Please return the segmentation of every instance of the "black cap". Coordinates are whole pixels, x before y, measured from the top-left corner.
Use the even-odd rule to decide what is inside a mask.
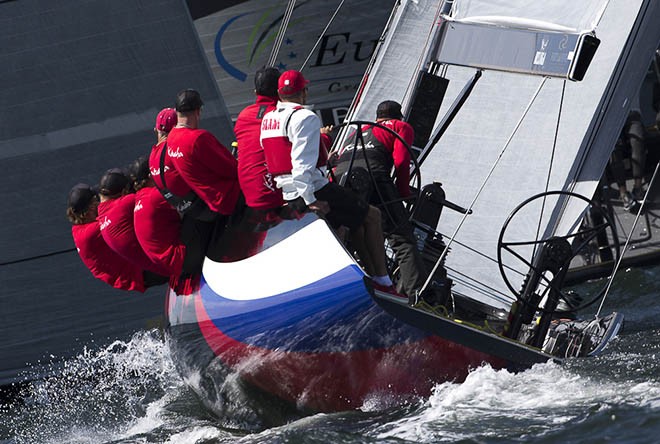
[[[256,71],[254,82],[256,94],[264,96],[273,97],[278,98],[278,80],[280,76],[280,72],[277,68],[271,67],[263,67]]]
[[[141,183],[145,181],[150,177],[149,160],[148,156],[142,156],[131,163],[129,169],[129,173],[133,181],[136,185]]]
[[[203,106],[203,102],[199,93],[199,92],[193,89],[186,89],[179,92],[176,97],[175,108],[177,112],[188,112],[193,111],[199,109]]]
[[[68,199],[67,203],[68,207],[72,209],[74,213],[81,214],[85,212],[89,206],[90,203],[96,194],[90,185],[83,183],[78,183],[70,191],[68,195]]]
[[[388,118],[401,119],[403,116],[401,110],[401,105],[397,102],[389,100],[380,103],[377,108],[376,115],[377,118]]]
[[[113,196],[121,194],[123,190],[129,186],[129,179],[121,169],[118,168],[114,168],[107,171],[102,177],[99,183],[99,193],[104,196]]]

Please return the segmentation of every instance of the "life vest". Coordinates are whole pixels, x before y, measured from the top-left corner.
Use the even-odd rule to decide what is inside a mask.
[[[361,167],[371,172],[374,177],[381,177],[388,181],[394,163],[392,154],[381,141],[377,139],[373,133],[373,126],[363,127],[362,133],[363,145],[358,141],[357,151],[353,159],[352,168]],[[350,141],[342,149],[338,158],[335,162],[336,167],[334,171],[335,176],[338,180],[348,170],[353,153],[356,148],[355,144],[356,140],[356,130],[346,138]]]
[[[262,121],[261,129],[262,137],[261,141],[263,148],[269,173],[274,176],[286,174],[291,174],[292,170],[291,156],[292,144],[287,135],[288,126],[291,118],[294,113],[299,110],[304,109],[301,105],[293,108],[280,108],[267,114]],[[326,166],[328,158],[327,151],[323,146],[319,146],[319,154],[316,167],[321,167]]]

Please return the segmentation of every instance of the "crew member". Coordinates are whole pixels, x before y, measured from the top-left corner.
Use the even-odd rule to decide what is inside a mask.
[[[410,153],[406,144],[411,145],[414,139],[414,131],[411,125],[402,120],[401,105],[394,101],[388,100],[380,103],[376,111],[376,122],[391,130],[391,132],[377,126],[368,125],[361,127],[365,150],[357,152],[353,158],[353,167],[361,167],[371,172],[374,188],[369,194],[368,198],[371,204],[378,206],[381,211],[383,228],[388,242],[394,253],[400,269],[401,278],[397,284],[397,290],[413,298],[418,290],[422,289],[426,276],[425,265],[419,253],[407,212],[401,199],[412,196],[409,185],[410,177]],[[352,142],[340,151],[336,167],[334,171],[337,179],[347,172],[354,147]],[[396,187],[390,176],[393,167],[396,178]],[[350,141],[355,140],[349,136]]]
[[[102,236],[97,219],[97,209],[99,202],[96,192],[87,184],[79,183],[72,188],[68,194],[67,217],[72,224],[72,236],[81,260],[90,271],[94,277],[118,289],[129,291],[144,292],[146,288],[143,270],[131,262],[127,261],[108,246]]]
[[[100,202],[98,208],[98,220],[101,233],[108,246],[126,260],[147,271],[152,273],[154,278],[161,283],[167,282],[170,273],[167,268],[151,261],[142,248],[137,238],[134,228],[134,218],[135,194],[130,192],[132,183],[122,170],[115,168],[106,172],[102,177],[99,184],[99,190]]]
[[[136,193],[136,202],[134,210],[134,223],[136,236],[147,256],[154,262],[165,266],[169,271],[169,276],[179,276],[184,268],[184,260],[186,256],[186,249],[180,238],[181,228],[181,219],[178,212],[167,201],[156,186],[150,170],[149,158],[139,158],[132,166],[131,176]],[[177,119],[176,111],[172,108],[164,108],[157,116],[154,130],[157,140],[156,144],[152,147],[152,152],[158,152],[158,156],[171,129],[176,125]],[[191,273],[198,270],[187,270]]]
[[[223,217],[231,215],[241,194],[237,176],[237,164],[230,151],[217,140],[209,131],[199,128],[203,102],[198,92],[188,88],[178,93],[176,100],[177,123],[167,137],[167,156],[178,175],[169,180],[169,173],[165,171],[165,177],[169,190],[176,195],[183,196],[192,191],[205,202],[209,209]]]
[[[348,227],[367,271],[373,278],[375,284],[384,290],[394,292],[385,264],[384,242],[380,222],[380,215],[378,210],[362,201],[350,191],[334,183],[328,181],[326,174],[327,153],[320,147],[321,123],[317,115],[303,107],[307,101],[307,81],[299,71],[291,70],[283,73],[278,80],[278,93],[280,99],[275,110],[269,112],[263,118],[260,135],[266,158],[268,170],[275,178],[276,184],[282,191],[284,200],[293,208],[303,211],[309,209],[324,215],[333,228]]]
[[[182,213],[182,232],[181,237],[187,249],[187,254],[198,258],[195,268],[201,270],[203,259],[207,254],[215,257],[209,249],[210,244],[219,242],[229,217],[234,211],[240,196],[240,189],[237,176],[237,163],[227,148],[220,143],[209,131],[199,128],[203,102],[198,91],[191,89],[179,91],[176,98],[177,124],[170,132],[163,146],[164,157],[156,149],[150,156],[150,170],[158,169],[158,175],[154,175],[155,182],[167,198]]]
[[[244,108],[238,115],[234,129],[237,141],[238,165],[238,179],[248,207],[265,210],[281,207],[284,203],[281,190],[277,188],[272,176],[267,169],[265,156],[259,140],[261,123],[265,114],[275,109],[278,99],[277,88],[280,71],[270,66],[258,69],[254,79],[256,99],[255,103]]]
[[[186,249],[180,238],[181,222],[179,214],[165,199],[155,186],[153,180],[150,176],[148,160],[146,157],[141,157],[134,162],[131,169],[131,177],[135,187],[134,227],[136,236],[142,248],[151,261],[167,269],[169,277],[177,277],[181,275],[186,255]]]

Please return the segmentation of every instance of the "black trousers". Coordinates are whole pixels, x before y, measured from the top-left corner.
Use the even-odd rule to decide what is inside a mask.
[[[397,284],[397,290],[407,295],[411,295],[422,287],[428,275],[428,272],[417,247],[408,213],[405,209],[403,202],[397,200],[400,196],[392,180],[380,180],[376,182],[377,190],[373,190],[370,197],[370,202],[381,210],[383,231],[388,242],[393,251],[400,270],[400,278]],[[381,202],[395,201],[383,206]]]
[[[143,277],[145,288],[147,288],[168,283],[170,277],[163,276],[147,270],[143,270]]]
[[[213,220],[200,220],[193,217],[184,216],[182,220],[181,235],[181,239],[186,247],[186,254],[184,260],[182,273],[185,275],[193,275],[201,273],[202,267],[204,260],[207,255],[212,259],[215,259],[217,255],[213,254],[217,249],[213,246],[219,243],[225,229],[229,217],[218,214]]]

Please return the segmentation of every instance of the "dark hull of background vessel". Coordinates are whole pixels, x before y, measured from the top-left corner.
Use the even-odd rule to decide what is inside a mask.
[[[166,290],[162,287],[149,290],[146,294],[118,291],[93,278],[76,254],[65,213],[67,191],[78,182],[96,183],[105,169],[123,166],[149,151],[154,141],[152,129],[155,116],[162,107],[171,106],[176,92],[185,87],[198,88],[205,100],[205,126],[223,140],[231,140],[231,127],[183,1],[172,0],[111,3],[103,1],[36,1],[0,2],[0,70],[3,87],[0,114],[0,198],[2,211],[0,269],[0,386],[55,370],[52,365],[37,366],[80,354],[86,346],[96,347],[131,335],[134,331],[159,325],[162,318]]]

